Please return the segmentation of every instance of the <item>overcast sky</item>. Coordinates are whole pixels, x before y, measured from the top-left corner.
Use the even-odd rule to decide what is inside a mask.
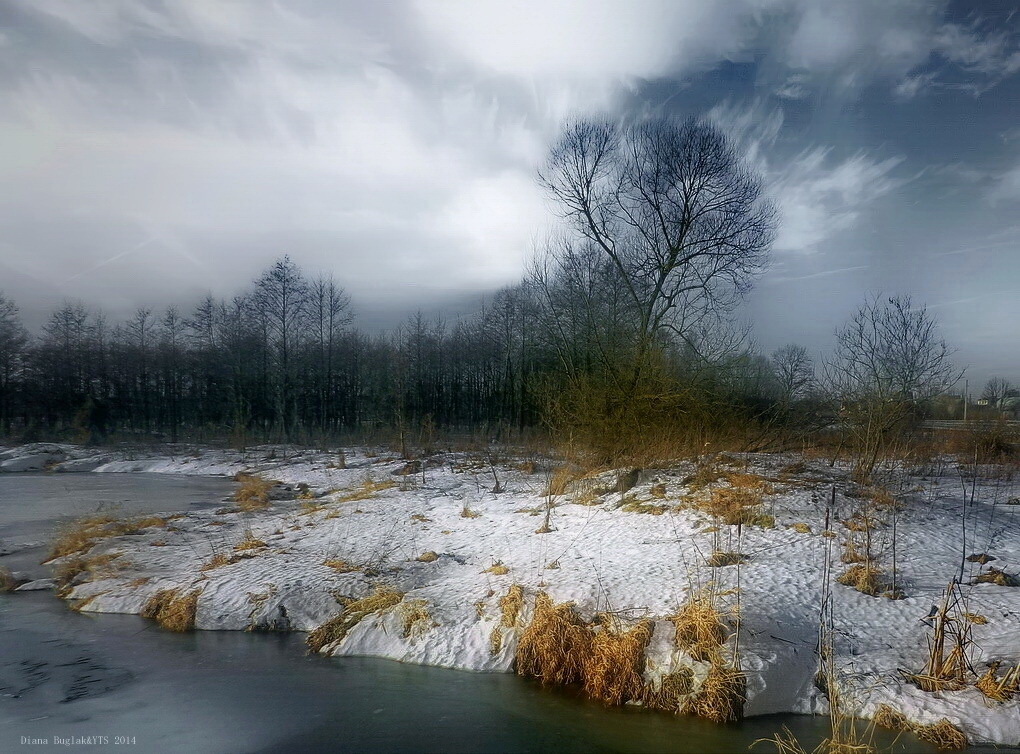
[[[1020,2],[917,0],[359,0],[93,0],[0,0],[0,290],[19,304],[27,323],[36,328],[63,299],[81,299],[117,320],[142,305],[191,307],[204,294],[234,296],[274,259],[287,253],[310,275],[330,270],[348,290],[363,328],[392,324],[413,310],[465,312],[484,294],[519,279],[524,264],[555,219],[534,175],[566,119],[587,113],[704,114],[728,130],[764,174],[784,218],[769,268],[741,310],[764,349],[796,341],[819,353],[831,346],[832,332],[871,293],[910,293],[937,315],[974,383],[994,374],[1020,382]]]

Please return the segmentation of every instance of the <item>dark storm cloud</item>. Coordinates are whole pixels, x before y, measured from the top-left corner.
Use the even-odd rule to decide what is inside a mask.
[[[1020,200],[1020,148],[1013,105],[1020,97],[1019,17],[1006,4],[860,0],[547,0],[515,3],[294,1],[285,3],[21,1],[0,7],[0,284],[36,323],[63,297],[82,298],[119,318],[141,304],[191,303],[205,291],[232,296],[277,256],[288,253],[311,274],[332,270],[373,324],[454,300],[461,310],[480,295],[518,278],[536,239],[544,238],[554,218],[533,177],[564,119],[589,112],[706,114],[731,133],[767,182],[785,217],[770,270],[743,311],[766,347],[794,339],[823,350],[835,326],[871,291],[903,291],[931,303],[970,361],[1006,364],[1006,324],[1017,315],[1009,295],[997,293],[994,318],[975,313],[981,290],[1007,289],[1020,279],[1013,215]]]

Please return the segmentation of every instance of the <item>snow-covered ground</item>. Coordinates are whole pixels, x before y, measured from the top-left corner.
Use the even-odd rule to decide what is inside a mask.
[[[141,533],[99,541],[90,555],[121,555],[69,593],[87,611],[137,613],[159,589],[198,590],[197,628],[240,630],[273,622],[283,605],[292,628],[311,631],[342,611],[342,604],[386,587],[405,594],[402,602],[365,618],[324,650],[337,655],[375,655],[409,662],[477,670],[508,671],[536,594],[543,590],[556,602],[573,601],[584,618],[605,610],[655,621],[644,678],[660,677],[686,663],[699,678],[698,664],[673,645],[671,616],[692,592],[712,582],[724,605],[739,612],[738,658],[747,678],[746,715],[824,711],[826,703],[815,684],[819,614],[825,591],[831,589],[836,667],[851,705],[868,716],[883,702],[921,725],[946,718],[965,732],[971,742],[1020,746],[1020,701],[992,702],[974,688],[925,693],[903,679],[900,671],[921,672],[927,656],[928,616],[967,555],[985,553],[995,560],[964,563],[963,597],[971,631],[970,663],[979,675],[992,661],[1002,661],[1000,673],[1020,662],[1020,588],[971,581],[994,566],[1015,577],[1020,566],[1020,484],[1001,469],[982,468],[975,481],[949,460],[883,472],[884,487],[896,497],[897,509],[851,482],[845,468],[822,461],[775,455],[721,455],[703,460],[701,473],[692,461],[636,475],[637,486],[617,493],[617,471],[575,482],[562,495],[547,497],[553,463],[504,452],[493,466],[484,454],[450,453],[433,457],[421,472],[386,451],[348,450],[344,454],[261,447],[247,452],[188,449],[149,458],[63,446],[33,446],[0,453],[0,467],[33,467],[26,457],[49,455],[48,468],[228,475],[244,470],[286,484],[292,493],[263,511],[192,513]],[[896,584],[904,599],[873,597],[836,583],[847,538],[864,548],[866,532],[854,532],[865,513],[870,519],[871,554],[890,579],[895,558]],[[775,528],[727,526],[697,508],[697,501],[734,485],[761,495],[760,513],[774,518]],[[501,627],[500,600],[515,583],[524,589],[525,607],[511,628]],[[710,568],[705,562],[714,549],[748,556],[740,566]],[[243,540],[265,544],[238,550]],[[553,504],[545,534],[545,505]]]

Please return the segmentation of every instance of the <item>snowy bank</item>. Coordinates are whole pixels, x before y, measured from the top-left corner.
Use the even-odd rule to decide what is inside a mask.
[[[485,671],[508,671],[540,591],[557,603],[571,601],[584,621],[603,611],[633,622],[647,617],[653,625],[642,676],[650,686],[684,668],[696,693],[707,669],[674,642],[672,617],[693,593],[710,585],[723,610],[739,611],[738,659],[747,678],[745,715],[824,712],[827,703],[816,682],[820,605],[831,591],[836,671],[852,709],[870,716],[884,703],[919,725],[947,719],[973,742],[1020,746],[1020,700],[992,701],[973,686],[924,692],[904,676],[924,669],[933,610],[967,554],[986,556],[964,562],[959,620],[966,621],[968,660],[978,675],[997,660],[1003,673],[1020,660],[1020,588],[1007,585],[1020,567],[1020,505],[1016,505],[1017,483],[1002,470],[986,469],[974,479],[947,461],[884,473],[885,494],[853,484],[845,471],[828,463],[774,455],[723,456],[638,474],[608,472],[564,485],[541,459],[506,458],[494,465],[466,454],[447,454],[424,466],[364,450],[338,454],[257,449],[244,455],[228,451],[183,452],[172,458],[111,459],[94,470],[233,474],[243,469],[287,484],[296,496],[255,512],[226,508],[159,521],[138,531],[96,542],[65,594],[84,611],[141,613],[157,593],[194,595],[194,625],[200,629],[241,630],[277,626],[310,632],[382,589],[396,596],[324,644],[322,651],[336,655],[372,655],[409,662]],[[835,581],[856,561],[881,570],[874,597]],[[517,584],[524,599],[509,621],[503,600]],[[735,503],[742,517],[740,526],[725,523]]]

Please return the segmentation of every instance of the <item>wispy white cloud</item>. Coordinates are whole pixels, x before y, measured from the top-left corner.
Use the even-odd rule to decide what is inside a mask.
[[[775,245],[777,250],[805,253],[817,252],[822,242],[853,227],[866,208],[878,198],[903,185],[904,180],[895,176],[892,171],[902,162],[902,157],[877,159],[862,151],[841,161],[832,161],[829,148],[817,147],[804,151],[773,177],[773,184],[782,214],[782,224]]]

